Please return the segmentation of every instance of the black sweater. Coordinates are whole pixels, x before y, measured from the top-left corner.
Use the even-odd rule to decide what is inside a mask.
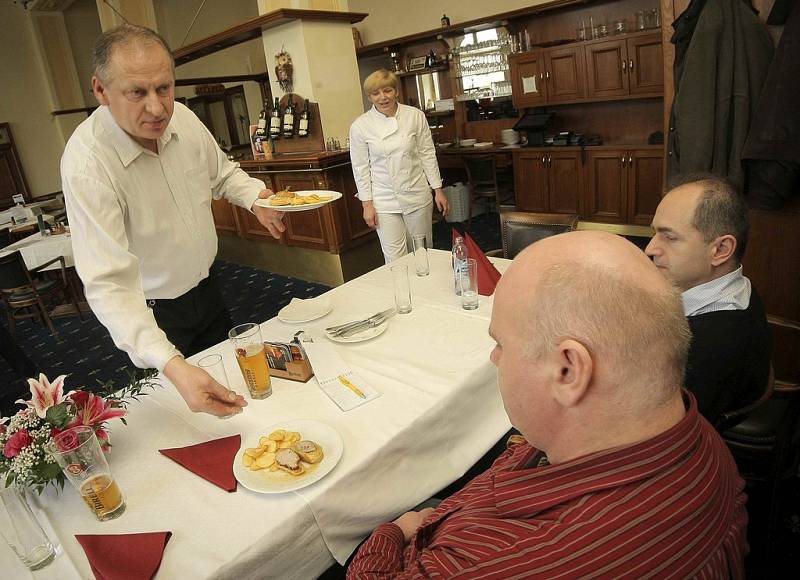
[[[749,307],[744,310],[725,310],[687,317],[693,337],[690,348],[685,377],[685,385],[696,397],[700,411],[712,425],[717,423],[722,413],[744,406],[756,400],[764,391],[768,379],[771,354],[771,337],[762,301],[753,287]]]

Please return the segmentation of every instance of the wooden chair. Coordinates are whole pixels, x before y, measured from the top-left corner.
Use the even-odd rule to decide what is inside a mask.
[[[16,320],[28,318],[42,318],[53,336],[59,337],[51,321],[51,314],[46,307],[43,298],[59,293],[63,302],[70,301],[81,320],[82,314],[77,301],[75,291],[67,274],[64,257],[59,256],[29,271],[20,252],[16,251],[0,258],[0,294],[7,311],[9,332],[16,337]],[[60,262],[60,276],[56,278],[47,278],[31,275],[40,273],[44,269],[56,262]]]
[[[514,201],[514,189],[507,189],[499,184],[495,159],[494,155],[478,155],[468,154],[463,156],[464,166],[471,189],[469,202],[468,227],[471,227],[472,207],[473,203],[477,202],[486,206],[488,211],[499,211],[500,205],[505,202]]]
[[[575,230],[578,222],[578,214],[561,214],[518,212],[500,212],[500,224],[502,243],[502,252],[498,250],[489,251],[486,255],[495,256],[500,255],[506,258],[512,259],[527,246],[546,237]]]
[[[723,431],[723,438],[734,456],[741,474],[751,486],[761,484],[767,493],[767,514],[758,514],[766,523],[766,531],[750,534],[763,543],[768,561],[775,549],[775,533],[780,511],[779,490],[784,480],[796,476],[800,459],[800,442],[797,437],[800,426],[800,323],[774,316],[768,316],[773,339],[773,349],[771,377],[773,384],[772,392],[768,398],[749,412],[744,420]],[[757,518],[751,513],[751,527]]]

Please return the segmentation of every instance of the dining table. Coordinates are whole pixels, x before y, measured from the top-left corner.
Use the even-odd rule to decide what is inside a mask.
[[[477,310],[464,310],[454,288],[450,252],[430,250],[430,275],[417,277],[412,253],[391,264],[408,266],[413,310],[389,317],[385,331],[368,340],[349,343],[331,342],[322,329],[394,307],[393,276],[386,264],[313,299],[330,301],[330,313],[305,323],[285,323],[277,317],[260,323],[264,341],[288,341],[301,330],[306,338],[332,347],[341,360],[380,396],[345,412],[321,389],[316,376],[304,383],[272,377],[272,395],[260,401],[249,398],[244,412],[224,420],[202,413],[192,413],[167,379],[159,375],[160,386],[128,405],[127,426],[114,421],[108,460],[128,508],[118,519],[99,523],[73,488],[45,490],[34,507],[59,547],[55,562],[38,572],[28,573],[5,546],[0,546],[2,578],[51,579],[92,578],[90,566],[74,535],[172,531],[156,579],[191,578],[235,579],[262,578],[316,578],[335,562],[343,563],[378,524],[394,519],[458,479],[511,428],[497,388],[496,371],[488,358],[495,342],[487,335],[494,296],[480,296]],[[322,422],[340,434],[344,451],[334,469],[310,486],[284,493],[258,493],[241,486],[230,494],[160,454],[159,449],[182,447],[237,434],[244,438],[265,433],[266,427],[300,419]],[[191,363],[208,354],[221,354],[231,388],[245,395],[247,391],[231,345],[226,340],[188,359]],[[490,258],[501,274],[511,261]]]
[[[37,232],[0,249],[0,257],[7,255],[19,249],[28,269],[31,270],[59,256],[64,256],[66,268],[74,267],[74,259],[70,232],[67,231],[63,233],[43,236],[41,232]],[[60,263],[57,262],[43,269],[44,271],[60,269]]]

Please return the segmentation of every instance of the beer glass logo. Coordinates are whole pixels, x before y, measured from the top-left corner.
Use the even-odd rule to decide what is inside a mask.
[[[69,464],[65,469],[68,473],[74,476],[78,476],[82,474],[86,469],[85,464],[78,463]]]

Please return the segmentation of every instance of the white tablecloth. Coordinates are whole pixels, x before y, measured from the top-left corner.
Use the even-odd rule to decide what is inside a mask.
[[[131,406],[127,427],[114,425],[110,463],[127,501],[127,511],[116,521],[97,523],[73,489],[66,489],[59,496],[48,490],[42,502],[63,547],[82,577],[91,577],[87,561],[73,534],[79,533],[122,533],[169,530],[173,532],[157,578],[314,578],[336,560],[343,562],[364,536],[377,526],[419,503],[464,473],[510,427],[496,386],[495,371],[488,358],[493,343],[487,333],[493,299],[481,296],[478,310],[465,312],[453,292],[449,252],[432,251],[430,277],[416,277],[410,255],[402,260],[409,265],[414,311],[391,318],[386,333],[369,341],[335,346],[342,359],[383,395],[377,399],[344,414],[319,388],[314,378],[304,384],[273,378],[273,395],[264,401],[251,401],[245,412],[227,421],[190,413],[171,385]],[[344,440],[344,454],[338,466],[322,480],[297,492],[280,495],[261,495],[241,488],[231,495],[190,473],[157,452],[159,448],[183,446],[226,435],[256,432],[273,423],[296,418],[321,420],[337,429]],[[390,271],[384,266],[329,292],[334,308],[330,314],[310,323],[291,325],[273,319],[261,325],[266,339],[287,339],[302,328],[320,338],[319,330],[338,321],[379,311],[394,304]],[[224,343],[207,350],[223,354],[231,386],[244,393],[244,384],[229,345]],[[70,578],[68,574],[55,567],[36,573],[35,578]],[[498,259],[498,267],[502,272],[509,262]]]
[[[16,250],[20,250],[27,267],[31,269],[35,268],[58,256],[64,256],[66,267],[74,267],[74,261],[70,233],[59,234],[42,237],[41,233],[38,232],[0,249],[0,256],[6,255]],[[55,263],[44,270],[54,270],[60,268],[60,263]]]

